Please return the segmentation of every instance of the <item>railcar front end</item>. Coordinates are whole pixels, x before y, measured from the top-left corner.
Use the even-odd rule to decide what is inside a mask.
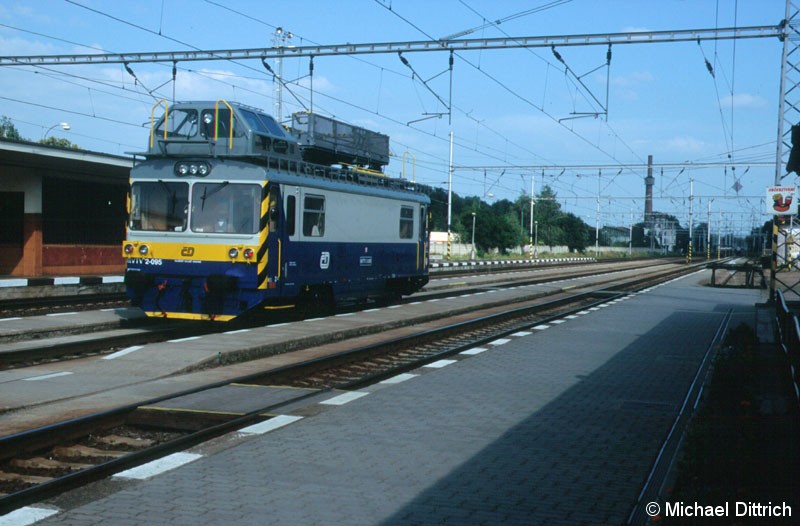
[[[192,179],[180,175],[164,176],[172,168],[177,175],[182,163],[165,160],[145,162],[133,170],[131,183],[128,238],[123,247],[123,254],[127,260],[126,283],[128,294],[133,304],[143,309],[148,316],[188,319],[227,321],[261,304],[268,292],[267,274],[266,241],[268,218],[268,195],[265,182],[255,175],[249,180]],[[233,168],[264,173],[263,169],[227,162],[213,168],[218,175]],[[214,161],[203,161],[209,169]]]

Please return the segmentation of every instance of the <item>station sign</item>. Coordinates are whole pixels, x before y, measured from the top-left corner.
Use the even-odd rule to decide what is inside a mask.
[[[796,186],[775,186],[768,187],[766,197],[766,213],[772,215],[795,215],[798,211],[798,205],[796,195]]]

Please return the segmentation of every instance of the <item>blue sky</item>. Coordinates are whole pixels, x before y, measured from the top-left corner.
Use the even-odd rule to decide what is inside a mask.
[[[754,165],[775,161],[781,46],[776,38],[613,46],[610,70],[605,67],[606,46],[560,47],[558,52],[591,92],[579,88],[548,48],[457,52],[453,77],[454,193],[512,199],[530,190],[532,174],[538,187],[552,185],[564,207],[593,225],[600,186],[600,224],[623,225],[642,219],[645,170],[616,168],[626,164],[643,164],[651,154],[656,164],[655,208],[688,221],[690,177],[694,179],[695,223],[705,221],[710,199],[715,223],[720,209],[727,227],[742,230],[764,221],[762,199],[775,177],[775,167]],[[362,0],[289,2],[174,0],[123,2],[87,0],[6,0],[0,7],[0,54],[5,56],[271,47],[276,26],[294,34],[288,45],[332,44],[426,40],[473,29],[465,38],[609,33],[779,24],[786,10],[782,0],[612,0],[604,1]],[[90,150],[119,154],[144,150],[148,134],[146,124],[156,97],[181,100],[230,99],[275,112],[272,77],[257,60],[178,63],[177,82],[171,81],[171,64],[131,64],[141,83],[136,83],[121,64],[0,68],[0,114],[10,117],[23,136],[38,141],[52,125],[66,121],[72,129],[49,131]],[[415,156],[417,181],[446,187],[448,162],[447,116],[405,124],[446,109],[394,54],[315,58],[314,111],[388,134],[394,156],[386,171],[400,176],[404,151]],[[448,100],[447,52],[405,53],[412,67],[442,99]],[[284,116],[309,105],[308,78],[289,83],[293,94],[283,91]],[[284,59],[284,78],[290,82],[308,73],[308,59]],[[608,82],[608,118],[568,118],[598,110],[592,95],[604,104]],[[658,164],[718,163],[708,167],[658,168]],[[603,170],[560,169],[565,165],[604,165]],[[520,166],[552,166],[533,172]],[[710,76],[704,61],[713,64],[715,76]]]

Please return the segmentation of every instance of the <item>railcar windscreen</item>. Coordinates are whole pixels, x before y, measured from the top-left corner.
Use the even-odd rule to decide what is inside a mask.
[[[197,110],[191,109],[177,109],[169,112],[167,122],[167,132],[166,136],[169,138],[191,138],[198,134],[198,114]],[[155,135],[158,137],[163,137],[164,131],[164,118],[155,127]]]
[[[185,183],[165,182],[159,181],[157,182],[135,182],[131,188],[131,206],[129,224],[130,230],[159,231],[185,231],[187,224],[188,200],[189,185]]]
[[[205,233],[220,233],[253,234],[258,232],[260,205],[261,186],[253,184],[230,184],[226,182],[219,183],[194,183],[192,193],[192,210],[191,227],[193,231]]]

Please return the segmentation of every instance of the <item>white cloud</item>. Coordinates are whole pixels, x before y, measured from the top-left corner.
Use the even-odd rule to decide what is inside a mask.
[[[654,76],[648,71],[636,71],[623,75],[612,75],[610,81],[611,85],[618,87],[631,87],[638,86],[652,82],[655,80]]]
[[[695,154],[708,151],[709,146],[705,141],[691,136],[678,136],[664,141],[662,149],[676,155],[678,158],[686,154]]]
[[[759,109],[767,106],[767,101],[762,97],[746,93],[738,93],[733,95],[724,97],[720,100],[720,104],[724,107],[744,108],[753,109]]]

